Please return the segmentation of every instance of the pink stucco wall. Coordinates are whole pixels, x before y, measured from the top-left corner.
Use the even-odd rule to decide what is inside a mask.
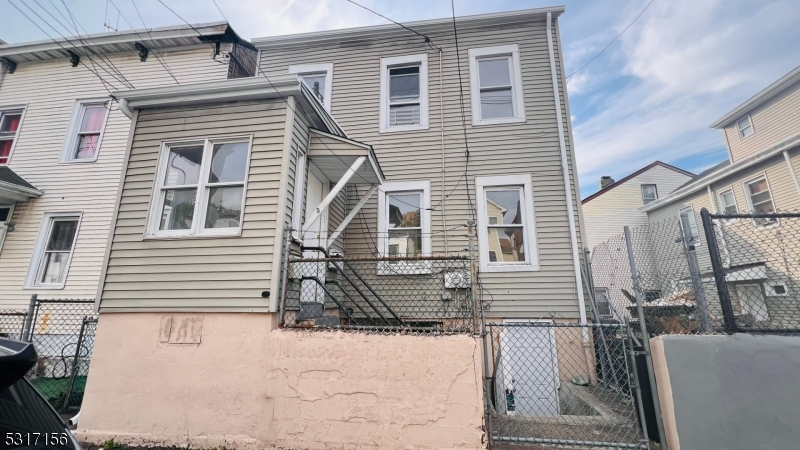
[[[481,448],[483,439],[480,341],[468,336],[439,336],[373,335],[355,333],[282,331],[275,328],[275,316],[263,314],[177,314],[169,321],[168,314],[140,313],[101,314],[79,428],[79,438],[96,444],[111,438],[122,443],[203,447],[264,448],[277,446],[286,448],[407,449]],[[172,338],[164,324],[172,323]]]

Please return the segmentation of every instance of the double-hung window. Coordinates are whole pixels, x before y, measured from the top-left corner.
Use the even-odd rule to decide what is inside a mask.
[[[81,100],[76,102],[61,155],[61,162],[91,162],[96,161],[101,143],[109,111],[106,105],[108,99],[97,99],[95,100]]]
[[[14,204],[0,204],[0,251],[2,251],[3,244],[8,230],[8,225],[11,221],[14,207]]]
[[[207,139],[191,142],[167,144],[163,146],[147,233],[148,237],[174,237],[239,235],[241,227],[251,140],[246,138]]]
[[[540,269],[536,241],[532,191],[530,174],[486,177],[477,177],[475,182],[477,191],[478,213],[478,238],[479,236],[481,270],[485,272],[520,271],[531,271]]]
[[[735,197],[732,189],[728,189],[719,193],[718,195],[720,207],[722,214],[738,214],[738,209],[736,203]]]
[[[653,202],[658,199],[657,188],[655,184],[642,184],[641,188],[643,203],[645,205]]]
[[[7,165],[14,147],[21,121],[23,112],[22,110],[2,110],[0,113],[0,165]]]
[[[333,64],[327,63],[323,64],[315,64],[293,65],[289,66],[288,72],[294,74],[298,74],[301,78],[303,82],[323,105],[326,110],[330,112],[333,78]]]
[[[751,210],[756,214],[766,214],[775,212],[775,208],[766,176],[763,175],[755,179],[744,182],[744,190]],[[754,219],[754,223],[758,226],[765,226],[773,224],[777,222],[776,218],[771,217],[769,218],[758,218]]]
[[[754,129],[752,125],[751,116],[747,115],[736,122],[737,129],[740,139],[743,139],[750,135],[754,133]]]
[[[72,258],[82,213],[46,213],[43,218],[42,223],[33,254],[26,281],[26,288],[42,288],[59,289],[64,287],[70,262]]]
[[[386,58],[381,58],[380,132],[387,132],[428,129],[428,99],[427,54],[416,55]]]
[[[524,104],[522,93],[518,46],[514,44],[504,46],[473,49],[469,49],[470,67],[470,80],[472,104],[473,125],[525,122]]]
[[[385,256],[396,258],[412,258],[431,254],[430,227],[430,181],[413,181],[411,182],[389,182],[382,184],[379,197],[378,238],[378,246],[381,253]],[[390,274],[394,272],[409,273],[418,273],[425,270],[425,264],[410,261],[390,261],[378,268],[382,274]]]
[[[698,243],[699,232],[694,211],[692,205],[679,210],[679,219],[681,227],[681,230],[684,235],[688,235],[689,243],[694,244]]]

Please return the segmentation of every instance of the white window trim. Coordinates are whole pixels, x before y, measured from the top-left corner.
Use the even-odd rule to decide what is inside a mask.
[[[701,223],[697,219],[693,205],[686,205],[688,206],[681,207],[678,212],[679,226],[682,233],[684,232],[683,228],[683,224],[681,216],[685,210],[690,210],[698,233],[694,236],[693,235],[694,241],[692,244],[694,244],[696,248],[702,246],[702,240],[700,235],[701,231]]]
[[[428,80],[428,62],[427,53],[423,54],[383,58],[381,59],[380,86],[380,133],[398,132],[420,130],[425,130],[429,128],[429,121]],[[420,124],[416,125],[394,126],[389,126],[389,69],[396,66],[410,65],[419,64],[420,92]]]
[[[213,136],[202,138],[176,141],[162,142],[160,153],[145,233],[143,239],[170,239],[232,237],[241,236],[244,220],[244,210],[247,194],[249,171],[252,149],[253,135],[236,135],[234,136]],[[212,151],[209,150],[214,143],[237,142],[248,141],[248,151],[246,161],[241,208],[242,214],[237,228],[202,229],[205,222],[208,197],[206,193],[208,172],[210,168]],[[205,146],[201,165],[194,213],[192,221],[194,228],[187,230],[159,230],[161,214],[163,183],[170,147],[175,147],[201,143]]]
[[[750,212],[757,213],[753,204],[749,188],[749,185],[755,183],[763,178],[766,182],[768,191],[775,210],[777,213],[777,207],[774,196],[772,194],[771,186],[768,178],[766,172],[763,172],[750,179],[742,182],[742,189]],[[776,218],[774,222],[766,225],[759,225],[755,219],[752,220],[755,229],[766,229],[778,225],[780,222],[780,218]]]
[[[775,282],[773,283],[765,282],[764,285],[766,296],[775,297],[784,297],[790,295],[789,288],[786,283],[782,282]],[[783,286],[784,290],[784,293],[777,293],[774,289],[775,285],[779,286]]]
[[[736,206],[737,214],[740,213],[735,193],[732,185],[717,192],[717,201],[719,206],[719,210],[720,210],[719,214],[726,214],[725,210],[725,206],[722,199],[723,194],[730,192],[733,197],[734,202],[734,206]],[[726,222],[732,223],[738,220],[736,217],[732,219],[726,219]]]
[[[86,107],[103,105],[110,100],[107,98],[96,98],[92,99],[80,99],[75,101],[67,133],[63,144],[59,162],[65,164],[94,163],[99,156],[108,119],[110,111],[107,107],[98,139],[97,149],[93,158],[79,159],[74,159],[73,155],[78,141],[78,132],[83,116],[82,112]]]
[[[64,288],[75,251],[77,240],[80,233],[83,212],[79,211],[71,212],[52,212],[44,213],[41,221],[37,238],[30,262],[24,286],[24,289],[51,289],[56,290]],[[70,253],[66,263],[67,266],[63,281],[56,284],[45,284],[37,283],[36,279],[43,256],[45,247],[52,227],[53,219],[77,218],[78,222]]]
[[[0,166],[7,166],[10,162],[12,158],[19,139],[19,136],[24,123],[25,115],[27,111],[27,103],[22,105],[18,105],[0,106],[0,119],[3,114],[13,114],[19,112],[21,115],[19,125],[13,139],[12,145],[6,163],[0,163]]]
[[[658,200],[659,198],[657,184],[653,183],[642,183],[640,186],[641,195],[643,203],[644,204],[648,204]],[[645,186],[651,186],[654,188],[655,194],[655,199],[652,201],[648,203],[645,202],[644,191]]]
[[[469,49],[470,85],[471,93],[472,123],[475,126],[526,122],[524,100],[520,65],[518,44],[500,46]],[[513,68],[510,73],[512,86],[512,98],[514,113],[514,117],[489,119],[481,119],[480,89],[478,65],[478,59],[493,56],[511,56]]]
[[[476,194],[478,214],[477,220],[478,228],[480,268],[482,272],[515,272],[538,271],[540,267],[538,255],[538,243],[536,237],[536,227],[534,209],[535,204],[532,190],[530,173],[511,175],[480,177],[475,177]],[[523,186],[523,198],[521,202],[524,206],[523,225],[525,232],[525,238],[524,242],[527,262],[490,262],[488,255],[488,234],[487,230],[488,220],[485,205],[486,201],[485,188],[498,188]]]
[[[323,94],[324,98],[324,102],[323,105],[326,111],[330,112],[331,106],[333,75],[333,63],[322,63],[318,64],[289,65],[288,73],[293,74],[297,74],[301,76],[318,73],[326,73],[326,82]]]
[[[378,250],[381,256],[388,256],[388,219],[387,215],[388,203],[387,195],[402,192],[422,192],[422,202],[420,212],[421,216],[422,250],[422,255],[427,256],[432,254],[431,238],[430,192],[430,181],[425,179],[420,181],[396,182],[384,182],[380,187],[378,198]],[[430,273],[430,262],[413,262],[406,265],[400,270],[385,263],[378,263],[378,275],[402,275]]]
[[[15,205],[15,203],[8,204],[0,204],[0,208],[9,208],[9,212],[6,221],[0,221],[0,252],[2,252],[2,249],[6,235],[8,231],[8,224],[12,221]]]
[[[751,116],[749,114],[745,116],[736,121],[737,134],[740,140],[743,140],[755,134],[755,129],[752,120]],[[742,136],[742,133],[739,124],[742,120],[746,118],[747,119],[751,129],[751,133],[747,136]]]
[[[307,177],[307,155],[301,148],[296,148],[297,158],[295,176],[294,197],[292,215],[292,238],[301,242],[301,234],[300,234],[304,212],[305,204],[305,192]]]

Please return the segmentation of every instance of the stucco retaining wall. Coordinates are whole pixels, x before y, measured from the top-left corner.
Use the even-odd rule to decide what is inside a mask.
[[[97,444],[113,437],[117,442],[139,445],[168,445],[200,447],[266,448],[270,447],[301,448],[383,449],[392,448],[439,449],[452,448],[477,449],[483,446],[480,341],[468,336],[371,335],[358,333],[285,331],[277,329],[274,314],[195,314],[115,313],[101,314],[78,433],[80,439]]]
[[[800,407],[800,391],[797,387],[797,375],[800,371],[800,338],[787,336],[756,336],[745,334],[728,336],[690,336],[668,335],[651,339],[651,347],[658,391],[668,448],[672,450],[713,449],[737,450],[798,448],[800,440]]]

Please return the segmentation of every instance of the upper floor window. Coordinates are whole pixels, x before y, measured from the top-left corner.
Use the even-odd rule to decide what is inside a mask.
[[[744,182],[744,190],[751,210],[756,214],[766,214],[775,212],[775,208],[766,176],[763,175],[755,179]],[[759,226],[764,226],[776,223],[778,219],[771,217],[767,218],[758,218],[754,219],[755,224]]]
[[[46,213],[44,216],[31,261],[26,282],[26,287],[33,288],[44,288],[59,289],[64,287],[70,262],[73,254],[82,213]]]
[[[655,201],[658,199],[657,188],[655,184],[642,184],[641,188],[643,203],[645,205]]]
[[[718,198],[719,198],[720,208],[723,214],[738,214],[738,209],[736,203],[735,197],[732,189],[728,189],[719,193]]]
[[[427,54],[385,58],[381,58],[380,132],[387,132],[428,129],[428,99]]]
[[[22,110],[0,110],[0,165],[4,165],[8,164],[11,154],[15,144],[22,117]]]
[[[61,155],[61,162],[94,162],[97,158],[109,110],[106,106],[107,99],[98,99],[94,100],[80,100],[76,102]]]
[[[740,138],[744,138],[754,133],[754,130],[752,124],[751,117],[748,115],[739,120],[736,124],[737,128]]]
[[[330,113],[333,78],[333,64],[327,63],[323,64],[316,64],[294,65],[289,66],[288,72],[300,75],[303,82],[323,105],[326,110]]]
[[[694,211],[692,206],[681,208],[679,212],[679,217],[681,228],[681,230],[684,234],[688,234],[689,242],[690,243],[698,244],[698,240],[699,232]]]
[[[478,230],[481,270],[485,272],[520,271],[538,270],[539,266],[535,235],[535,226],[530,175],[506,175],[502,176],[477,177],[475,182],[477,193],[478,215]]]
[[[473,125],[525,122],[525,117],[520,70],[518,45],[512,45],[473,49],[469,49],[470,69],[470,80],[472,104]]]
[[[240,233],[251,142],[250,138],[230,138],[226,139],[207,139],[183,143],[166,144],[162,150],[148,227],[147,237],[175,237],[236,235]]]

